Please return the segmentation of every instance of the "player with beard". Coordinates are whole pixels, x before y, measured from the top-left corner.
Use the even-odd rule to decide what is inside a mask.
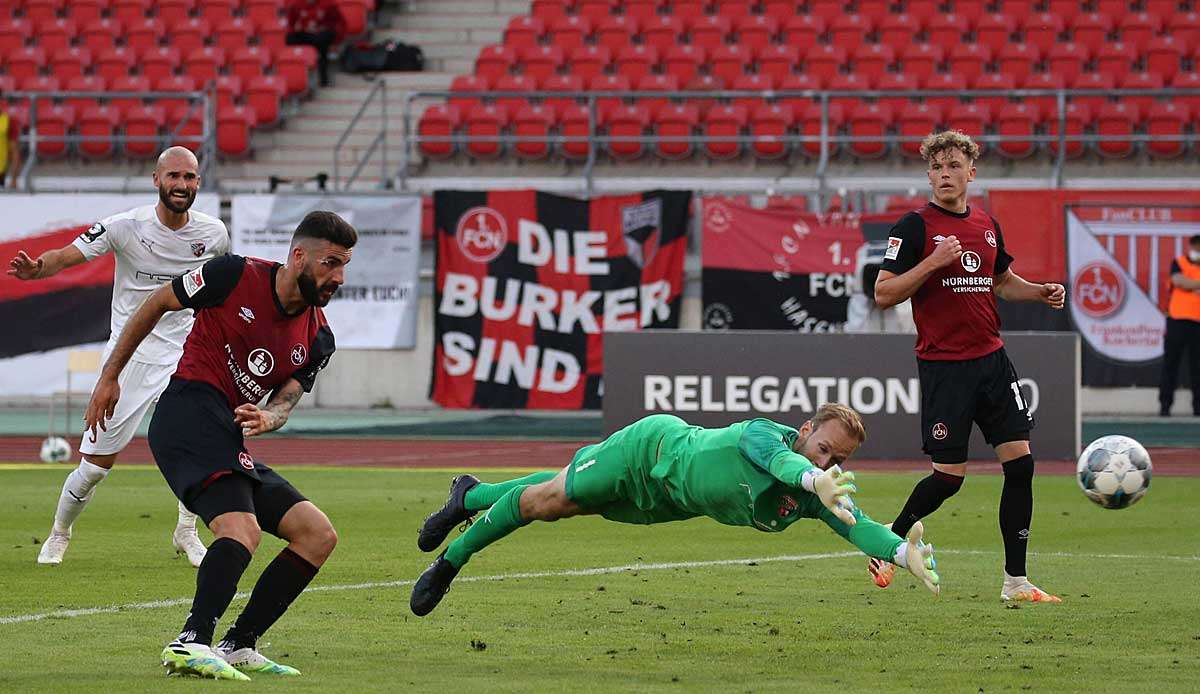
[[[196,321],[177,368],[156,409],[149,428],[149,442],[159,468],[179,500],[203,519],[215,536],[198,574],[192,607],[178,638],[163,648],[162,659],[169,672],[227,679],[248,679],[244,673],[298,675],[298,671],[265,658],[256,650],[256,640],[282,616],[333,551],[338,536],[325,514],[271,468],[253,459],[243,439],[281,428],[304,392],[311,392],[317,373],[326,366],[334,350],[334,338],[322,311],[340,286],[358,236],[352,226],[332,212],[317,211],[307,214],[293,234],[286,265],[233,255],[215,259],[154,292],[132,317],[102,371],[84,419],[89,429],[102,428],[121,400],[120,374],[132,355],[164,314],[195,309]],[[259,543],[263,530],[290,543],[262,572],[243,611],[215,649],[211,647],[214,631]]]
[[[866,437],[859,414],[843,404],[824,404],[798,430],[766,419],[752,419],[714,430],[693,426],[672,415],[650,415],[620,430],[602,442],[581,448],[567,467],[494,484],[483,483],[469,474],[453,478],[447,503],[426,519],[418,535],[418,548],[428,552],[438,548],[454,526],[470,521],[481,510],[486,514],[441,553],[415,583],[409,606],[420,617],[433,610],[449,589],[451,582],[474,554],[534,520],[551,521],[586,514],[598,514],[611,521],[636,524],[655,524],[706,516],[726,525],[743,526],[766,532],[781,532],[803,517],[819,519],[866,554],[908,568],[931,592],[940,592],[931,546],[921,542],[923,528],[916,523],[907,534],[907,541],[865,515],[850,502],[849,495],[855,492],[853,474],[839,469]]]
[[[32,259],[22,250],[11,260],[8,274],[22,280],[41,280],[112,251],[116,264],[113,292],[110,339],[104,350],[104,359],[110,354],[130,316],[153,290],[229,251],[229,233],[218,218],[190,210],[201,183],[196,155],[182,147],[171,147],[160,155],[152,177],[159,194],[159,203],[133,209],[99,221],[70,244]],[[68,475],[61,491],[50,534],[38,553],[38,564],[60,565],[70,541],[73,525],[136,432],[147,411],[158,400],[178,362],[193,321],[192,312],[186,311],[164,316],[132,356],[120,382],[125,395],[104,431],[80,441],[80,465]],[[192,565],[199,567],[206,550],[196,532],[196,517],[180,503],[172,542],[177,552],[185,554]]]

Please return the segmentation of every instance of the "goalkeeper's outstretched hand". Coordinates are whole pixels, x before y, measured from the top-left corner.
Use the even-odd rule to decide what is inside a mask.
[[[852,511],[853,505],[849,496],[857,491],[854,481],[854,472],[843,472],[838,465],[833,465],[814,478],[813,483],[814,491],[823,505],[845,524],[852,526],[857,523]]]
[[[922,542],[923,532],[923,525],[919,520],[912,527],[907,534],[906,540],[907,546],[905,557],[905,568],[926,586],[935,595],[940,595],[940,578],[936,572],[936,561],[933,555],[933,545]]]

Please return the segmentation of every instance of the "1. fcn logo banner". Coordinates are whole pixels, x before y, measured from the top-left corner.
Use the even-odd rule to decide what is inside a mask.
[[[1066,216],[1071,316],[1086,343],[1103,357],[1116,362],[1139,363],[1162,357],[1166,309],[1170,294],[1170,272],[1173,261],[1186,251],[1188,237],[1200,233],[1200,206],[1081,205],[1067,207]]]

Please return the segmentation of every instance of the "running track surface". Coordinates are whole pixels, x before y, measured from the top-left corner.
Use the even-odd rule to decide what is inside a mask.
[[[269,436],[247,441],[247,448],[256,458],[269,465],[300,465],[313,464],[354,467],[399,468],[441,468],[466,471],[488,468],[522,468],[559,469],[568,464],[577,448],[592,441],[447,440],[373,438],[313,438]],[[1154,475],[1200,475],[1200,450],[1189,448],[1151,448],[1150,452],[1154,465]],[[37,462],[41,437],[0,437],[0,462]],[[851,460],[851,467],[856,470],[903,471],[926,471],[930,464],[925,460]],[[119,458],[119,464],[154,464],[145,438],[136,438]],[[1038,472],[1044,474],[1074,474],[1075,461],[1039,461]],[[1000,473],[1000,466],[994,462],[978,462],[971,465],[973,472]],[[78,439],[71,439],[72,445],[78,445]]]

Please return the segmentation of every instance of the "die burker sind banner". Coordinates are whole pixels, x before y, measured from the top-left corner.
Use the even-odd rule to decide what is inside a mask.
[[[603,332],[679,327],[690,193],[660,191],[585,200],[532,191],[473,192],[441,190],[434,195],[436,240],[435,329],[431,398],[444,407],[523,409],[599,409],[603,393]]]

